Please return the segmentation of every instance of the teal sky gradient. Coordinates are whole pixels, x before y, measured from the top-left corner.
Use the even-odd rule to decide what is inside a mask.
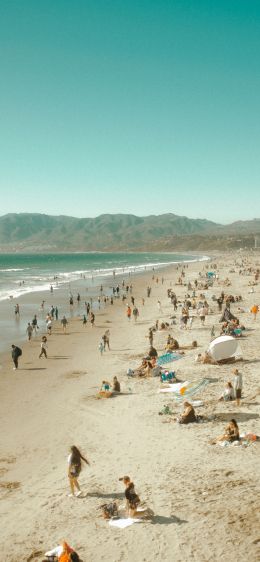
[[[96,216],[102,213],[124,212],[140,215],[168,212],[223,222],[260,217],[260,0],[254,0],[113,0],[16,0],[0,0],[0,161],[1,215],[10,212],[40,212],[78,216]]]

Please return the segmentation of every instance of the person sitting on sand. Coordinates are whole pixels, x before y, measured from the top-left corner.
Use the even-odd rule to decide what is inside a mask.
[[[151,360],[147,357],[148,358],[143,358],[141,365],[136,369],[134,370],[134,374],[135,376],[144,377],[149,377],[151,373],[151,369],[153,368],[152,358]]]
[[[170,336],[169,338],[169,335],[167,339],[166,350],[167,350],[171,351],[179,349],[179,344],[177,340]]]
[[[70,447],[70,454],[68,458],[68,474],[70,485],[71,493],[68,495],[71,497],[75,496],[79,497],[82,493],[78,482],[78,478],[81,472],[82,466],[82,460],[88,465],[91,463],[85,458],[83,456],[77,447],[74,445]],[[78,490],[75,494],[75,487]]]
[[[113,377],[112,392],[120,393],[121,390],[120,383],[118,380],[116,376]]]
[[[103,380],[102,383],[100,391],[103,392],[110,392],[111,390],[111,386],[109,381]]]
[[[147,354],[149,357],[150,358],[154,357],[158,357],[158,354],[156,349],[152,346],[151,345]]]
[[[205,352],[202,356],[202,361],[200,361],[204,364],[216,364],[216,362],[208,352]]]
[[[223,392],[219,399],[219,401],[225,400],[223,401],[229,401],[234,400],[235,396],[234,388],[233,387],[231,382],[230,381],[226,383],[226,384]]]
[[[197,421],[195,412],[193,406],[188,402],[186,400],[183,404],[184,408],[183,414],[178,418],[177,419],[178,423],[182,424],[186,424],[195,422]]]
[[[237,423],[235,419],[231,419],[231,420],[227,426],[226,426],[224,434],[219,436],[211,441],[211,444],[215,444],[219,442],[227,441],[230,442],[239,441],[240,438],[239,433],[239,429]]]
[[[127,502],[126,513],[128,517],[134,517],[136,514],[137,508],[140,503],[140,499],[138,495],[136,494],[134,486],[134,483],[131,481],[129,476],[125,476],[121,478],[118,479],[123,482],[125,486],[125,497]]]

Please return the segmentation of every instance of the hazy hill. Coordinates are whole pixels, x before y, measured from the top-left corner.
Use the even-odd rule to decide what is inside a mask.
[[[253,234],[260,233],[260,218],[252,221],[241,221],[225,226],[203,219],[192,219],[170,213],[161,215],[152,215],[145,217],[139,217],[128,214],[104,214],[94,218],[79,218],[64,216],[51,216],[43,214],[8,214],[0,217],[0,251],[86,251],[145,250],[193,250],[222,249],[254,244]]]

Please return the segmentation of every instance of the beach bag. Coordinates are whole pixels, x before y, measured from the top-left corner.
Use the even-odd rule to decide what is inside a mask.
[[[110,503],[101,505],[100,507],[102,510],[102,514],[105,520],[106,519],[110,519],[114,517],[118,517],[118,508],[116,502],[112,502]]]
[[[75,551],[71,553],[70,556],[70,561],[73,562],[80,562],[80,559],[77,553]]]
[[[175,378],[176,378],[175,372],[173,370],[172,372],[164,373],[161,374],[161,382],[167,382],[171,381]]]

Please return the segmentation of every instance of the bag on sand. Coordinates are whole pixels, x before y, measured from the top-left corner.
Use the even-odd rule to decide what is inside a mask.
[[[71,553],[70,556],[70,561],[73,562],[80,562],[80,559],[77,553],[75,551]]]
[[[116,502],[112,502],[110,503],[104,504],[99,507],[102,509],[102,514],[105,520],[106,519],[110,519],[114,517],[118,517],[118,508]]]

